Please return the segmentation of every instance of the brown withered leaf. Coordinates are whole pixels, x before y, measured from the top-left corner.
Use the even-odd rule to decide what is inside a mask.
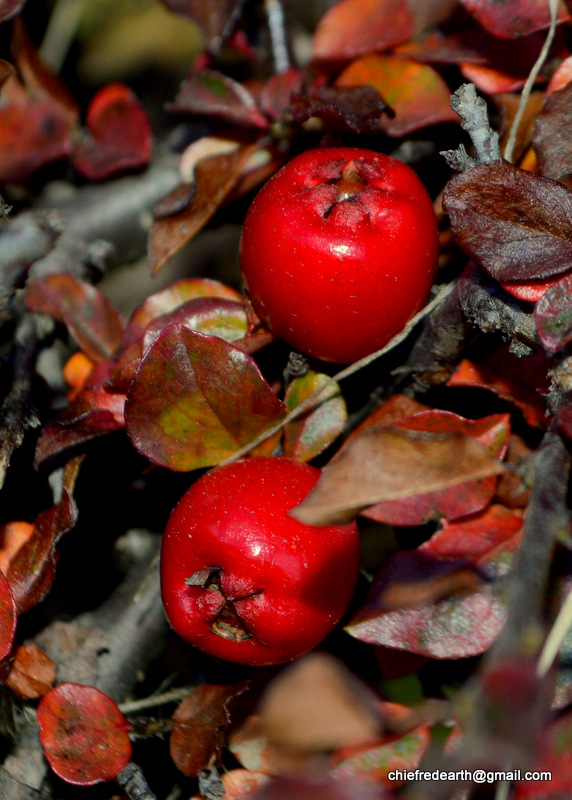
[[[309,755],[342,747],[350,747],[373,741],[379,736],[383,728],[383,721],[378,706],[378,698],[337,659],[327,653],[310,653],[285,669],[271,681],[260,702],[259,711],[266,735],[277,749]]]
[[[538,172],[544,176],[561,182],[572,188],[572,82],[547,97],[543,109],[536,118],[532,142],[536,155]]]
[[[52,660],[38,647],[32,644],[24,644],[17,648],[8,678],[6,682],[10,689],[24,699],[36,699],[45,695],[54,684],[56,677],[56,669]]]
[[[152,273],[156,274],[172,256],[176,254],[206,223],[210,219],[239,180],[243,168],[250,157],[257,149],[255,145],[248,145],[228,154],[216,156],[202,160],[195,166],[196,184],[196,191],[189,205],[178,214],[156,220],[152,228],[149,241],[149,260]]]
[[[519,169],[504,160],[485,165],[479,165],[455,176],[447,185],[444,195],[444,208],[451,220],[451,228],[458,244],[490,275],[499,281],[512,281],[547,278],[566,272],[572,262],[572,192],[557,181]]]
[[[61,502],[39,513],[34,523],[34,532],[22,545],[10,561],[6,575],[13,592],[18,614],[22,614],[39,602],[49,591],[55,576],[55,548],[62,535],[72,529],[77,519],[77,507],[72,494],[83,457],[80,456],[69,462],[64,471],[64,484]]]
[[[385,501],[437,491],[468,481],[501,474],[505,468],[480,442],[462,433],[439,434],[382,426],[373,426],[362,433],[336,458],[325,467],[317,484],[303,502],[290,512],[297,519],[307,524],[322,525],[347,522],[368,506]]]
[[[231,721],[230,712],[233,704],[248,687],[248,681],[233,685],[225,685],[203,684],[193,689],[177,708],[172,718],[173,726],[170,739],[170,751],[172,759],[180,771],[187,776],[196,777],[201,769],[208,768],[213,758],[217,761],[223,746],[227,729]]]

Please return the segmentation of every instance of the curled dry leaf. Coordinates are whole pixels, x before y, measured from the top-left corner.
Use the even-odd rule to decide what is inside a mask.
[[[449,215],[455,239],[474,261],[493,277],[502,282],[549,278],[569,271],[572,258],[572,191],[556,181],[519,169],[505,161],[497,161],[490,164],[475,166],[455,176],[446,186],[444,194],[444,208]]]
[[[59,503],[41,512],[35,520],[32,534],[25,540],[10,560],[6,576],[13,591],[17,609],[20,615],[42,600],[52,585],[55,575],[55,548],[61,536],[73,528],[77,519],[77,507],[72,495],[82,458],[78,457],[68,463],[65,469],[62,497]]]
[[[130,761],[132,748],[128,733],[129,727],[127,721],[113,700],[96,688],[72,683],[63,683],[48,692],[41,701],[37,713],[41,742],[47,759],[53,771],[67,783],[80,786],[89,786],[116,778]]]
[[[381,426],[375,426],[364,431],[335,459],[326,466],[315,488],[302,503],[290,512],[303,523],[320,525],[347,522],[364,509],[379,502],[434,492],[465,482],[501,474],[505,468],[480,442],[462,433],[439,434]]]
[[[29,281],[26,288],[26,305],[31,310],[47,313],[66,326],[81,348],[93,361],[100,362],[110,358],[120,343],[125,326],[121,317],[100,290],[68,273],[58,273],[42,278],[34,278]]]
[[[218,337],[201,334],[179,325],[169,325],[158,337],[144,355],[128,393],[125,409],[127,431],[135,447],[153,462],[178,471],[185,471],[219,463],[282,419],[287,409],[269,386],[252,358]],[[260,454],[271,452],[275,443],[275,437],[256,450]]]
[[[196,191],[188,207],[177,214],[156,220],[151,231],[149,243],[149,259],[152,273],[156,274],[172,256],[180,250],[206,223],[214,214],[237,183],[247,162],[257,149],[256,145],[246,145],[231,153],[214,156],[201,160],[195,165]]]
[[[248,682],[235,685],[224,685],[204,684],[197,687],[180,703],[172,717],[173,726],[170,738],[170,754],[178,769],[187,776],[196,777],[201,769],[205,769],[214,761],[218,762],[226,737],[226,732],[231,720],[230,713],[233,704],[248,687]]]
[[[8,678],[6,682],[10,689],[23,698],[28,700],[42,697],[49,691],[55,682],[56,676],[56,670],[53,661],[39,648],[31,643],[17,648]]]

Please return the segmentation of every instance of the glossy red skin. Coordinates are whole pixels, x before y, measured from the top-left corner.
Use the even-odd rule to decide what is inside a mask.
[[[302,524],[288,514],[312,489],[321,473],[315,468],[284,457],[259,457],[212,469],[195,482],[183,496],[170,516],[164,535],[161,556],[161,584],[163,603],[170,624],[182,638],[205,652],[229,661],[254,665],[266,665],[287,662],[302,655],[320,643],[338,623],[352,597],[359,571],[359,538],[355,524],[319,527]],[[233,641],[210,631],[226,600],[216,589],[185,585],[185,579],[200,570],[219,567],[220,588],[229,599],[234,598],[234,608],[252,637],[242,641]]]
[[[438,255],[438,225],[430,197],[413,169],[389,156],[361,148],[325,148],[307,151],[291,160],[263,186],[248,210],[242,232],[240,251],[242,274],[255,310],[274,334],[294,347],[321,359],[341,363],[354,361],[383,347],[424,304],[434,279]],[[353,163],[362,179],[361,185],[348,188],[337,184],[344,168]]]

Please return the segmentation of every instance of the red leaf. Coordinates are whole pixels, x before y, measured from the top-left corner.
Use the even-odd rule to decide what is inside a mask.
[[[218,463],[282,419],[285,413],[285,406],[267,384],[253,359],[222,339],[202,334],[179,325],[171,325],[162,332],[145,354],[129,390],[125,409],[127,431],[135,447],[153,462],[174,470],[185,471]],[[275,442],[270,440],[255,452],[272,452]]]
[[[80,786],[88,786],[116,778],[129,762],[131,758],[132,748],[128,733],[129,727],[127,721],[115,703],[106,695],[96,688],[72,683],[63,683],[48,692],[41,701],[37,713],[41,740],[47,760],[55,773],[67,783]]]
[[[147,298],[133,313],[126,328],[120,344],[116,363],[112,370],[112,383],[115,389],[128,390],[143,352],[143,337],[148,326],[159,317],[164,317],[190,301],[202,298],[220,298],[237,303],[243,301],[240,293],[218,281],[206,278],[189,278],[179,280]]]
[[[383,741],[360,748],[353,752],[334,753],[337,764],[333,771],[334,776],[350,783],[370,788],[372,792],[380,788],[395,789],[406,782],[388,778],[389,773],[395,770],[407,771],[418,769],[431,741],[431,730],[429,724],[424,724],[398,737],[388,737]]]
[[[0,138],[2,145],[0,152],[0,183],[24,183],[34,173],[43,166],[68,157],[72,149],[70,130],[67,122],[61,115],[58,108],[49,102],[30,102],[26,104],[7,104],[0,108]]]
[[[98,289],[68,273],[58,273],[42,278],[36,278],[29,281],[26,288],[26,304],[29,309],[49,314],[66,325],[84,352],[93,360],[97,362],[104,361],[111,357],[119,345],[125,326],[122,318]]]
[[[17,612],[15,600],[10,584],[2,572],[0,572],[0,667],[11,653],[16,629],[17,619]]]
[[[363,516],[382,522],[398,525],[417,525],[439,517],[454,519],[477,512],[490,502],[494,494],[497,481],[497,477],[490,477],[477,481],[470,481],[432,494],[421,494],[401,500],[392,500],[373,506],[362,512]],[[488,448],[490,452],[500,458],[505,455],[510,429],[510,417],[504,413],[476,420],[468,420],[450,412],[435,410],[421,412],[393,424],[411,430],[439,432],[444,433],[463,433],[475,438]]]
[[[169,108],[175,111],[193,114],[219,117],[228,122],[248,127],[253,127],[263,130],[267,130],[269,123],[258,107],[254,98],[244,86],[221,73],[214,70],[204,70],[198,73],[191,74],[181,85],[175,99]]]
[[[386,49],[409,38],[413,30],[413,19],[405,0],[340,0],[324,14],[317,25],[314,36],[314,58],[322,60],[333,60],[348,59],[368,52]]]
[[[546,413],[546,403],[542,395],[549,390],[548,371],[550,367],[548,359],[542,354],[518,358],[512,355],[506,347],[501,347],[475,364],[466,359],[462,360],[447,384],[451,386],[473,386],[492,391],[520,408],[528,424],[535,427],[545,428],[549,422]]]
[[[535,31],[548,27],[550,23],[550,16],[548,3],[544,0],[504,0],[500,3],[496,0],[461,0],[466,9],[475,16],[481,25],[494,35],[501,38],[513,38],[527,35]],[[559,3],[558,18],[560,22],[570,18],[563,2]]]
[[[18,17],[14,22],[12,28],[11,49],[19,77],[26,89],[28,96],[31,100],[45,102],[51,105],[61,118],[66,121],[70,128],[74,127],[79,118],[79,106],[61,79],[44,64],[35,46],[26,31],[22,18]]]
[[[435,70],[428,66],[396,56],[369,54],[351,63],[336,80],[336,86],[354,86],[366,84],[377,89],[394,112],[394,117],[382,117],[378,125],[383,131],[391,136],[401,136],[423,127],[442,122],[458,121],[459,117],[450,107],[450,89]]]
[[[538,755],[534,764],[530,767],[535,771],[548,771],[551,776],[551,780],[522,781],[516,784],[514,796],[516,800],[527,800],[531,798],[538,800],[549,800],[553,798],[569,796],[572,789],[572,713],[568,712],[554,722],[542,732],[538,748]]]
[[[375,578],[365,603],[345,629],[358,640],[436,658],[460,658],[479,654],[487,650],[497,637],[505,621],[505,608],[495,594],[492,582],[495,577],[504,574],[519,543],[522,517],[499,506],[492,506],[483,512],[455,523],[444,523],[441,530],[416,550],[397,554]],[[489,582],[482,584],[478,575],[485,575]]]
[[[73,157],[74,165],[83,176],[92,181],[101,181],[126,170],[140,169],[146,166],[151,158],[152,146],[152,134],[147,117],[132,91],[123,84],[115,83],[103,87],[93,98],[89,106],[86,121],[90,134],[79,140],[74,149]]]

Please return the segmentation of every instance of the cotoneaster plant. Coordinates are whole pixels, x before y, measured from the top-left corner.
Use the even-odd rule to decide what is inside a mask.
[[[359,570],[359,537],[355,523],[320,527],[303,524],[289,515],[289,511],[304,499],[319,478],[320,470],[284,457],[257,457],[214,468],[196,481],[183,496],[171,514],[164,535],[161,556],[161,585],[164,607],[171,626],[185,640],[205,652],[229,661],[254,665],[269,665],[290,661],[313,649],[331,632],[342,616],[354,592]]]
[[[434,279],[438,255],[438,225],[431,198],[412,168],[387,155],[360,148],[339,147],[310,150],[292,159],[262,187],[248,210],[243,227],[240,249],[241,268],[248,294],[259,317],[277,337],[313,357],[339,363],[352,362],[383,347],[424,304]]]

